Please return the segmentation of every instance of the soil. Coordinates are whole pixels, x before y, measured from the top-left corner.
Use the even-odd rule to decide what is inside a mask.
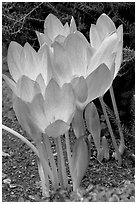
[[[91,147],[92,147],[91,152],[90,164],[84,177],[82,180],[80,190],[76,194],[69,190],[51,192],[48,198],[42,199],[45,201],[100,201],[134,201],[135,191],[134,187],[135,163],[134,157],[135,151],[135,142],[134,133],[130,131],[125,131],[124,136],[125,137],[126,149],[124,154],[122,157],[122,165],[120,168],[117,164],[117,162],[111,155],[110,160],[108,161],[104,160],[100,163],[96,158],[96,149],[92,140]],[[35,154],[31,150],[27,145],[17,138],[4,130],[3,129],[2,142],[2,149],[3,153],[2,158],[2,202],[22,202],[28,201],[32,202],[37,201],[41,201],[42,197],[41,189],[40,184],[40,179],[38,173],[36,158]],[[18,122],[12,107],[12,92],[3,80],[2,83],[2,123],[7,126],[13,129],[24,136],[28,139],[33,143],[29,137],[25,134]],[[108,136],[108,138],[110,149],[110,153],[112,156],[113,149],[111,140]],[[8,75],[8,72],[5,73]]]

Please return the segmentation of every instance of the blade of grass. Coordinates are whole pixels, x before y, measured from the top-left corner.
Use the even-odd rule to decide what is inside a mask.
[[[99,97],[99,98],[103,111],[107,124],[109,130],[112,140],[116,153],[118,157],[118,165],[121,166],[122,162],[121,155],[120,155],[118,147],[115,139],[111,125],[109,119],[106,109],[104,104],[103,97]]]

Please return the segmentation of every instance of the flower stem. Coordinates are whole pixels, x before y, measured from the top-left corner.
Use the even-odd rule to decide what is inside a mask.
[[[20,139],[29,146],[38,157],[39,157],[39,153],[36,147],[24,137],[15,131],[8,127],[4,125],[2,125],[2,129],[6,130],[7,131]]]
[[[106,109],[104,104],[103,97],[99,97],[99,98],[103,111],[107,124],[109,130],[112,140],[114,147],[118,157],[118,165],[121,166],[122,161],[121,156],[119,152],[119,150],[115,139],[111,125],[109,119]]]
[[[67,188],[68,186],[68,181],[66,171],[64,159],[62,147],[61,142],[61,138],[60,136],[55,139],[56,141],[57,150],[58,162],[59,160],[58,166],[59,172],[59,176],[61,180],[60,179],[61,187],[62,188]]]
[[[70,174],[73,175],[71,174],[72,170],[71,157],[70,141],[69,140],[69,134],[67,131],[65,134],[66,146],[67,154],[69,166]]]
[[[37,159],[38,169],[38,170],[41,182],[42,190],[42,194],[45,198],[46,197],[49,191],[49,184],[48,175],[47,173],[45,178],[45,174],[43,170],[43,167],[39,158]]]
[[[49,158],[51,167],[53,174],[55,182],[54,188],[57,189],[59,185],[58,176],[57,172],[57,168],[55,162],[53,154],[51,147],[50,140],[49,142],[49,138],[45,133],[43,136],[43,141],[44,145],[47,150],[48,158]]]
[[[42,164],[43,168],[46,181],[47,183],[48,174],[52,182],[52,184],[54,184],[54,180],[53,173],[50,168],[48,162],[45,158],[47,158],[47,155],[45,155],[46,153],[43,148],[43,142],[37,142],[37,145],[36,143],[39,152],[40,158],[40,160]]]
[[[63,188],[63,178],[61,166],[61,162],[60,153],[59,149],[58,138],[55,138],[56,149],[57,153],[57,163],[58,167],[59,179],[60,184],[61,188],[62,190]]]
[[[123,145],[124,148],[125,146],[124,138],[123,134],[120,121],[119,115],[117,107],[115,98],[113,88],[113,86],[111,86],[109,90],[110,92],[111,97],[114,110],[116,118],[117,124],[118,125],[119,133],[122,145]]]

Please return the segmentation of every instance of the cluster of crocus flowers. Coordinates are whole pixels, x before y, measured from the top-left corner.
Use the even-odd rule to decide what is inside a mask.
[[[44,27],[44,33],[36,32],[40,46],[37,52],[27,43],[23,47],[15,42],[11,42],[8,51],[8,65],[12,80],[6,76],[3,76],[5,80],[13,92],[13,107],[18,120],[21,126],[34,141],[38,150],[40,162],[38,162],[39,172],[42,183],[43,192],[49,188],[49,178],[55,188],[61,187],[62,188],[68,188],[68,181],[63,153],[61,139],[61,135],[65,135],[66,149],[70,171],[73,183],[73,191],[77,190],[88,166],[90,155],[90,139],[86,141],[85,132],[86,128],[85,123],[94,140],[97,151],[98,158],[103,157],[108,159],[109,157],[107,141],[105,137],[102,138],[102,148],[100,144],[100,122],[98,113],[94,103],[89,103],[93,100],[104,95],[107,90],[111,87],[113,80],[116,76],[121,64],[122,57],[123,35],[122,25],[117,30],[112,20],[107,15],[103,14],[99,17],[96,25],[91,24],[90,33],[90,44],[81,32],[77,31],[76,23],[73,16],[69,27],[68,22],[63,26],[59,19],[50,13],[45,20]],[[69,142],[69,136],[68,132],[71,125],[77,138],[72,153]],[[57,159],[57,167],[52,151],[49,137],[52,137],[56,145]],[[85,109],[85,122],[83,115]]]

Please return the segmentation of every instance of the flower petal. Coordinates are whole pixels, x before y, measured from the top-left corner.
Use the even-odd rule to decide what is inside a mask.
[[[39,72],[41,73],[46,85],[47,85],[50,80],[50,79],[54,77],[53,70],[53,68],[51,60],[51,51],[47,45],[45,44],[38,50],[39,64]]]
[[[81,138],[77,139],[75,143],[73,148],[72,159],[72,173],[71,173],[73,184],[73,191],[77,191],[78,187],[79,189],[80,183],[83,177],[86,172],[87,168],[88,168],[89,160],[88,148],[86,142],[85,142],[83,137],[79,137]]]
[[[88,68],[88,75],[97,68],[100,64],[105,63],[108,67],[110,69],[112,65],[113,52],[115,51],[115,47],[118,41],[117,34],[115,33],[110,36],[105,38],[105,39],[92,57]]]
[[[73,32],[77,31],[77,29],[74,17],[72,16],[70,24],[70,33],[75,33]]]
[[[51,80],[48,85],[45,92],[45,112],[49,121],[52,123],[57,120],[61,120],[65,122],[70,123],[74,114],[75,108],[75,101],[72,86],[71,88],[71,84],[65,84],[61,87],[59,87],[59,86],[55,80],[51,79]]]
[[[39,85],[41,90],[42,95],[44,96],[45,95],[45,91],[46,87],[44,80],[42,76],[42,74],[39,74],[36,79],[36,81]]]
[[[70,29],[67,21],[64,26],[64,36],[67,37],[70,33]]]
[[[117,29],[117,33],[119,41],[121,41],[123,44],[123,25],[120,25]]]
[[[114,78],[115,78],[120,68],[122,62],[123,56],[123,27],[124,26],[120,25],[117,30],[117,34],[119,41],[116,49],[116,53],[115,66],[115,73]]]
[[[45,45],[51,46],[52,41],[51,41],[49,37],[43,33],[41,33],[37,31],[36,30],[36,34],[39,42],[40,47],[45,43],[47,44]]]
[[[30,116],[32,119],[34,123],[35,124],[36,124],[40,131],[44,133],[45,131],[45,130],[49,124],[50,124],[48,119],[45,113],[44,100],[44,99],[41,93],[37,94],[34,98],[31,103],[28,104],[30,115]]]
[[[69,83],[71,81],[72,77],[72,72],[69,59],[65,50],[59,43],[55,42],[52,46],[54,50],[53,56],[54,66],[54,72],[55,72],[57,76],[58,82],[60,85],[61,86],[65,83]]]
[[[54,41],[58,42],[59,44],[63,45],[65,38],[66,37],[62,35],[58,35],[55,39]]]
[[[20,62],[20,57],[23,47],[19,44],[16,42],[12,41],[9,46],[8,51],[7,60],[10,73],[12,77],[15,81],[16,83],[17,81],[21,76],[22,74],[22,68]]]
[[[90,42],[91,46],[95,48],[96,49],[98,49],[101,44],[101,41],[100,36],[97,29],[97,26],[93,24],[91,24],[90,31]]]
[[[64,32],[64,28],[61,22],[55,15],[51,14],[49,14],[46,18],[44,24],[44,33],[51,39],[52,43],[56,37],[60,34],[62,35]]]
[[[93,102],[91,103],[90,103],[86,106],[85,111],[85,117],[87,128],[92,135],[95,145],[97,149],[99,155],[100,149],[100,140],[101,128],[99,116],[97,111],[96,107]]]
[[[31,102],[34,97],[36,94],[41,92],[38,83],[35,82],[26,76],[24,75],[18,80],[17,85],[17,93],[16,91],[17,96],[21,98],[22,100],[27,102]]]
[[[104,95],[106,91],[110,88],[112,81],[111,72],[105,64],[101,64],[98,68],[87,77],[86,80],[88,88],[88,98],[86,102],[87,103],[95,99],[96,98],[101,96]]]
[[[115,78],[120,68],[122,62],[123,56],[123,44],[124,43],[120,42],[118,44],[116,56],[115,63],[115,71],[114,78]]]
[[[87,99],[88,93],[88,89],[86,81],[82,75],[81,77],[77,77],[72,80],[71,83],[72,85],[77,98],[77,100],[78,100],[82,103]]]
[[[116,31],[116,28],[114,23],[106,14],[102,14],[98,19],[96,25],[99,32],[100,38],[102,42],[108,34],[109,35],[111,33]]]
[[[49,125],[45,130],[45,132],[48,136],[56,138],[57,137],[64,134],[69,130],[70,126],[71,125],[69,125],[63,121],[62,120],[58,120],[54,122]]]
[[[73,33],[69,35],[68,36],[65,41],[65,48],[67,52],[70,59],[71,64],[73,71],[73,75],[80,76],[84,76],[86,75],[87,63],[88,59],[87,54],[87,46],[78,34],[74,33]]]
[[[37,125],[33,123],[33,118],[31,118],[30,113],[30,111],[28,105],[19,98],[18,97],[14,97],[13,108],[15,112],[17,118],[19,122],[22,127],[30,136],[35,142],[41,139],[40,132],[40,131]]]
[[[85,135],[86,130],[85,129],[85,124],[83,116],[83,109],[76,108],[75,114],[72,121],[72,126],[76,137],[79,138],[81,136]]]
[[[38,64],[39,62],[38,57],[36,51],[28,44],[30,43],[26,43],[22,50],[20,57],[20,62],[22,67],[23,75],[25,75],[32,79],[33,80],[35,80],[39,73]]]

